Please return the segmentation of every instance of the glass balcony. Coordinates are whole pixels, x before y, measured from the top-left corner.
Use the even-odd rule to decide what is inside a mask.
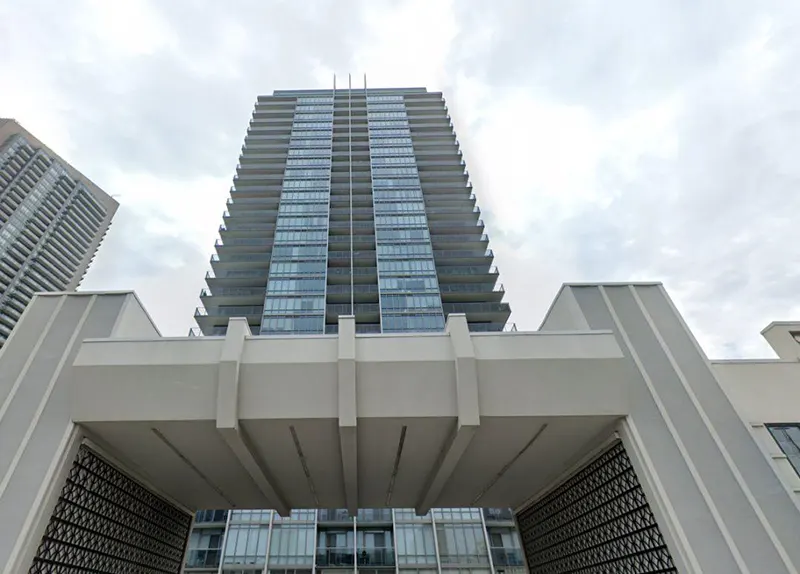
[[[378,285],[368,284],[370,285],[353,285],[352,291],[357,294],[378,294]],[[327,294],[338,294],[349,295],[351,291],[351,285],[327,285]]]
[[[317,548],[316,563],[317,567],[353,566],[355,563],[354,549],[350,548]]]
[[[513,521],[514,519],[513,513],[511,509],[507,508],[484,508],[483,511],[485,521],[489,522],[492,521]]]
[[[357,563],[359,567],[366,566],[394,566],[395,562],[394,548],[364,548],[357,550]]]
[[[228,515],[228,510],[202,510],[195,513],[195,524],[214,523],[225,523]]]
[[[318,521],[323,522],[347,522],[352,521],[353,518],[347,509],[321,509],[317,511],[318,513]]]
[[[447,303],[443,304],[443,310],[445,314],[454,313],[510,313],[511,311],[508,303],[501,302],[499,303]]]
[[[200,550],[189,550],[187,554],[186,563],[186,568],[218,568],[220,564],[221,549],[204,549]]]
[[[392,513],[391,509],[359,509],[357,516],[359,522],[392,522]]]
[[[441,294],[450,293],[479,293],[504,292],[504,288],[503,284],[497,285],[489,283],[483,284],[479,283],[471,284],[459,284],[443,284],[439,286]]]
[[[516,548],[493,547],[491,549],[492,560],[495,567],[502,566],[521,566],[525,563],[520,549]]]

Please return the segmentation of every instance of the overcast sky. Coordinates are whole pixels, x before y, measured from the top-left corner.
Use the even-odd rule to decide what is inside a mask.
[[[255,97],[282,88],[331,88],[334,73],[342,86],[351,72],[359,86],[366,72],[371,87],[422,86],[445,92],[518,328],[535,329],[563,281],[662,280],[711,357],[771,356],[758,332],[772,320],[800,319],[800,28],[800,3],[796,0],[538,0],[283,1],[253,0],[5,0],[0,5],[0,116],[14,117],[122,203],[83,289],[135,289],[165,335],[184,335],[190,326]]]

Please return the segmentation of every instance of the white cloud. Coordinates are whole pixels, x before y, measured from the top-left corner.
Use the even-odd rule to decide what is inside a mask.
[[[757,331],[770,321],[800,315],[800,270],[794,220],[800,206],[797,132],[800,127],[800,81],[794,73],[800,60],[800,4],[787,0],[674,3],[670,0],[603,2],[488,2],[481,0],[319,0],[304,2],[241,0],[232,4],[208,0],[159,2],[143,0],[123,2],[33,0],[13,7],[0,3],[0,77],[13,79],[13,88],[0,91],[1,112],[17,118],[110,192],[120,194],[123,206],[85,286],[137,289],[165,332],[181,334],[189,326],[255,95],[282,88],[331,86],[334,73],[341,88],[351,72],[354,86],[361,87],[366,72],[370,86],[420,85],[445,92],[516,320],[522,328],[534,329],[559,286],[564,281],[663,279],[705,347],[714,355],[769,354]]]

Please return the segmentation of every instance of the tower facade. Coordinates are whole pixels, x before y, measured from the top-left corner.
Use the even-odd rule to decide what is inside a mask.
[[[0,118],[0,347],[5,341],[35,292],[73,290],[78,286],[96,252],[118,206],[117,202],[43,144],[14,120]]]
[[[195,319],[204,335],[224,335],[229,316],[247,317],[254,334],[320,334],[336,332],[338,315],[355,315],[358,333],[441,331],[448,313],[465,313],[472,331],[499,331],[505,329],[511,312],[503,297],[488,240],[442,94],[413,89],[277,91],[271,96],[259,97],[248,130],[207,282]]]
[[[443,331],[448,313],[465,313],[471,331],[507,330],[510,311],[503,292],[453,126],[442,94],[414,88],[279,91],[258,98],[241,154],[207,282],[196,317],[201,335],[225,335],[230,317],[247,317],[252,334],[336,334],[339,315],[355,315],[357,333],[382,333]],[[187,570],[231,573],[266,569],[275,574],[297,574],[330,569],[438,574],[443,568],[461,574],[522,573],[523,557],[510,509],[436,509],[419,518],[412,510],[362,509],[355,516],[342,510],[296,510],[286,519],[269,510],[202,511],[197,514],[187,557]]]

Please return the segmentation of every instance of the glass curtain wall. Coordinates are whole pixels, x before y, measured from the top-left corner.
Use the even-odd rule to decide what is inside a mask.
[[[382,332],[437,331],[444,329],[444,319],[423,195],[418,172],[403,95],[370,95],[366,96],[376,243],[380,309]]]
[[[226,524],[201,522],[210,511],[198,513],[195,529],[190,539],[186,565],[186,572],[221,572],[227,574],[266,572],[270,574],[306,574],[357,570],[363,574],[387,574],[395,571],[406,574],[524,574],[520,541],[512,519],[505,509],[438,508],[419,518],[413,509],[361,509],[355,517],[346,510],[296,510],[286,519],[269,510],[230,510]]]
[[[265,334],[285,333],[304,334],[324,334],[328,232],[329,222],[334,100],[332,96],[298,97],[294,114],[280,199],[260,333]]]

